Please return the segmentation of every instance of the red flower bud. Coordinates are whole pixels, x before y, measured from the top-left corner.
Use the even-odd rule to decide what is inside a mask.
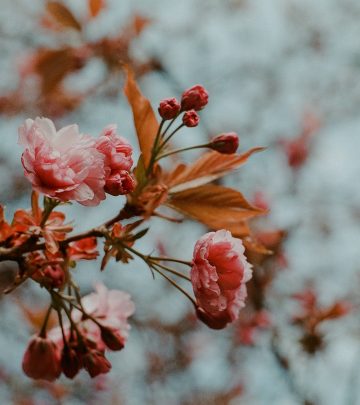
[[[97,350],[90,350],[84,355],[83,360],[83,365],[91,377],[93,378],[100,374],[108,373],[111,368],[111,364],[105,357],[103,353]]]
[[[234,154],[236,151],[239,145],[239,139],[237,134],[233,132],[231,132],[227,133],[221,134],[213,138],[209,146],[211,149],[215,150],[220,153],[225,154]]]
[[[124,170],[120,170],[119,172],[115,172],[108,177],[104,188],[105,192],[114,196],[123,195],[127,194],[134,190],[136,183],[133,177],[128,171]]]
[[[184,92],[182,96],[181,105],[181,109],[184,111],[192,110],[192,109],[197,111],[203,109],[208,102],[208,93],[203,86],[199,85],[195,85]]]
[[[77,352],[73,349],[68,347],[69,346],[64,346],[62,353],[61,362],[61,367],[64,374],[67,378],[73,379],[78,373],[82,366],[82,363],[80,358]]]
[[[204,311],[201,307],[197,307],[196,310],[196,314],[199,320],[206,324],[209,328],[218,330],[223,329],[224,329],[231,320],[229,319],[217,319],[213,317],[208,313]]]
[[[196,127],[198,124],[200,119],[198,114],[193,110],[192,110],[185,112],[185,114],[183,116],[183,122],[185,126],[190,127]]]
[[[35,379],[42,379],[50,381],[53,381],[60,376],[61,372],[60,357],[59,349],[53,341],[49,339],[38,336],[34,336],[30,341],[23,358],[22,367],[25,374],[29,377]]]
[[[165,120],[170,120],[176,117],[180,111],[180,105],[176,98],[168,98],[170,99],[165,99],[161,101],[159,106],[158,111],[161,117]]]
[[[124,339],[121,335],[118,330],[113,329],[106,327],[101,327],[101,337],[106,346],[111,350],[116,351],[123,349],[124,347],[125,340]]]

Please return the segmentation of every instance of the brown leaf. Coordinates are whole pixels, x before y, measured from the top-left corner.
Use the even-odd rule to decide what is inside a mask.
[[[164,181],[169,187],[171,192],[178,192],[200,186],[213,181],[242,166],[253,153],[265,150],[261,147],[255,147],[242,154],[225,155],[214,151],[209,152],[201,156],[198,160],[193,163],[188,165],[182,164],[178,165],[172,172],[167,175]]]
[[[66,6],[59,2],[55,1],[49,1],[46,5],[46,11],[51,18],[60,26],[64,28],[72,28],[78,31],[81,31],[82,27],[80,23]]]
[[[106,3],[105,0],[88,0],[88,6],[90,14],[91,17],[94,18],[101,12],[103,8],[105,8]]]
[[[199,221],[213,229],[226,229],[230,231],[236,236],[243,236],[249,234],[249,230],[245,221],[250,218],[263,214],[264,211],[251,205],[240,192],[230,188],[214,185],[203,185],[172,194],[166,203],[170,207],[189,217]]]
[[[48,49],[40,50],[37,56],[37,60],[35,64],[35,71],[41,76],[42,84],[42,91],[44,95],[53,91],[65,77],[68,73],[72,71],[74,67],[74,59],[72,51],[69,47],[63,49],[54,50]]]
[[[124,88],[124,92],[132,109],[135,127],[141,152],[144,160],[144,166],[147,167],[150,160],[152,148],[159,125],[154,112],[148,99],[143,96],[134,78],[133,72],[127,67],[127,76]]]

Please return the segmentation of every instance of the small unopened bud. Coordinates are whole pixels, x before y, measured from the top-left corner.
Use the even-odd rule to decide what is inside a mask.
[[[78,353],[73,349],[67,346],[64,346],[62,353],[61,362],[61,367],[64,374],[67,378],[73,379],[78,373],[81,368],[81,361]]]
[[[196,127],[198,124],[200,120],[200,118],[198,114],[197,114],[195,110],[191,110],[186,112],[185,113],[183,116],[183,124],[188,127]]]
[[[194,110],[197,111],[203,109],[207,105],[208,101],[208,93],[202,85],[196,85],[186,90],[182,95],[181,106],[182,111]]]
[[[221,134],[213,138],[209,145],[210,148],[220,153],[225,154],[234,154],[236,151],[239,145],[239,139],[237,134],[233,132],[229,132],[231,133],[227,133]]]
[[[25,374],[29,377],[35,379],[41,379],[51,381],[53,381],[60,376],[61,372],[60,357],[60,353],[58,347],[52,340],[45,337],[35,336],[30,341],[23,358],[22,367]]]
[[[176,98],[171,98],[167,99],[161,100],[158,110],[160,116],[165,120],[169,120],[173,119],[177,116],[180,111],[180,105]]]
[[[124,348],[124,342],[125,344],[124,338],[120,335],[119,331],[106,327],[101,327],[101,337],[106,346],[111,350],[116,351],[120,350]]]
[[[114,196],[123,195],[127,194],[133,191],[136,185],[135,181],[131,174],[125,170],[121,170],[112,174],[107,178],[104,189],[107,193]]]
[[[105,357],[103,353],[97,350],[89,350],[83,357],[83,365],[91,377],[93,378],[100,374],[108,373],[111,368],[111,364]]]

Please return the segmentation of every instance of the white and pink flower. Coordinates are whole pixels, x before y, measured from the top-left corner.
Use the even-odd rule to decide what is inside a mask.
[[[245,299],[247,295],[245,283],[251,279],[252,273],[251,266],[248,262],[244,254],[245,249],[241,240],[233,237],[229,231],[223,230],[207,233],[197,241],[194,249],[193,266],[190,274],[194,292],[198,306],[197,313],[199,318],[209,326],[215,329],[220,329],[225,327],[229,323],[235,321],[238,317],[240,309],[245,305]]]

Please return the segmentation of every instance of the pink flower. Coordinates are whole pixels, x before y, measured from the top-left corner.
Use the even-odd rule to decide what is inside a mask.
[[[180,111],[181,107],[179,103],[176,99],[177,98],[171,98],[167,99],[161,100],[158,110],[160,116],[165,120],[169,120],[173,119],[177,116]]]
[[[60,353],[58,346],[51,340],[40,336],[33,336],[24,355],[22,364],[23,370],[28,377],[35,379],[42,379],[50,381],[53,381],[60,376],[61,372]]]
[[[226,133],[218,135],[212,139],[209,145],[211,149],[223,154],[233,154],[236,152],[239,145],[239,139],[237,134],[233,132],[228,132],[230,133]]]
[[[96,147],[98,151],[102,153],[105,157],[104,165],[105,169],[105,191],[110,194],[115,196],[120,195],[127,194],[133,190],[135,186],[135,182],[130,173],[133,162],[132,157],[132,147],[125,139],[117,135],[116,130],[116,125],[113,124],[106,127],[96,142]]]
[[[104,187],[105,183],[104,162],[104,156],[96,150],[95,141],[88,135],[80,134],[77,125],[70,125],[57,131],[52,121],[45,118],[36,118],[35,121],[28,118],[19,129],[19,143],[26,148],[21,157],[25,175],[32,184],[34,189],[44,194],[62,201],[74,200],[83,205],[94,206],[99,204],[101,200],[105,199]]]
[[[114,172],[106,179],[105,190],[108,194],[115,196],[127,194],[134,190],[135,186],[136,186],[136,182],[134,178],[130,173],[125,170],[120,170]]]
[[[185,112],[185,113],[182,120],[184,125],[188,127],[196,127],[198,124],[200,120],[199,115],[193,110],[192,110]]]
[[[181,105],[181,109],[184,111],[192,110],[192,109],[197,111],[203,109],[208,102],[208,93],[202,85],[196,85],[183,92],[182,96]]]
[[[82,302],[84,308],[86,312],[98,320],[102,326],[109,328],[119,334],[123,340],[124,345],[126,341],[130,327],[126,319],[134,313],[135,307],[130,297],[130,295],[122,291],[116,290],[108,290],[104,285],[99,283],[95,286],[96,292],[83,297]],[[97,326],[89,320],[86,323],[90,321],[92,325],[96,326],[100,337],[101,332]]]
[[[201,238],[197,242],[194,249],[193,266],[190,273],[195,296],[198,304],[197,314],[200,319],[210,327],[216,329],[224,328],[226,324],[235,321],[238,317],[240,309],[245,305],[244,302],[247,295],[245,283],[252,277],[251,265],[248,263],[244,253],[245,250],[241,240],[233,237],[229,231],[223,230],[207,233]]]

